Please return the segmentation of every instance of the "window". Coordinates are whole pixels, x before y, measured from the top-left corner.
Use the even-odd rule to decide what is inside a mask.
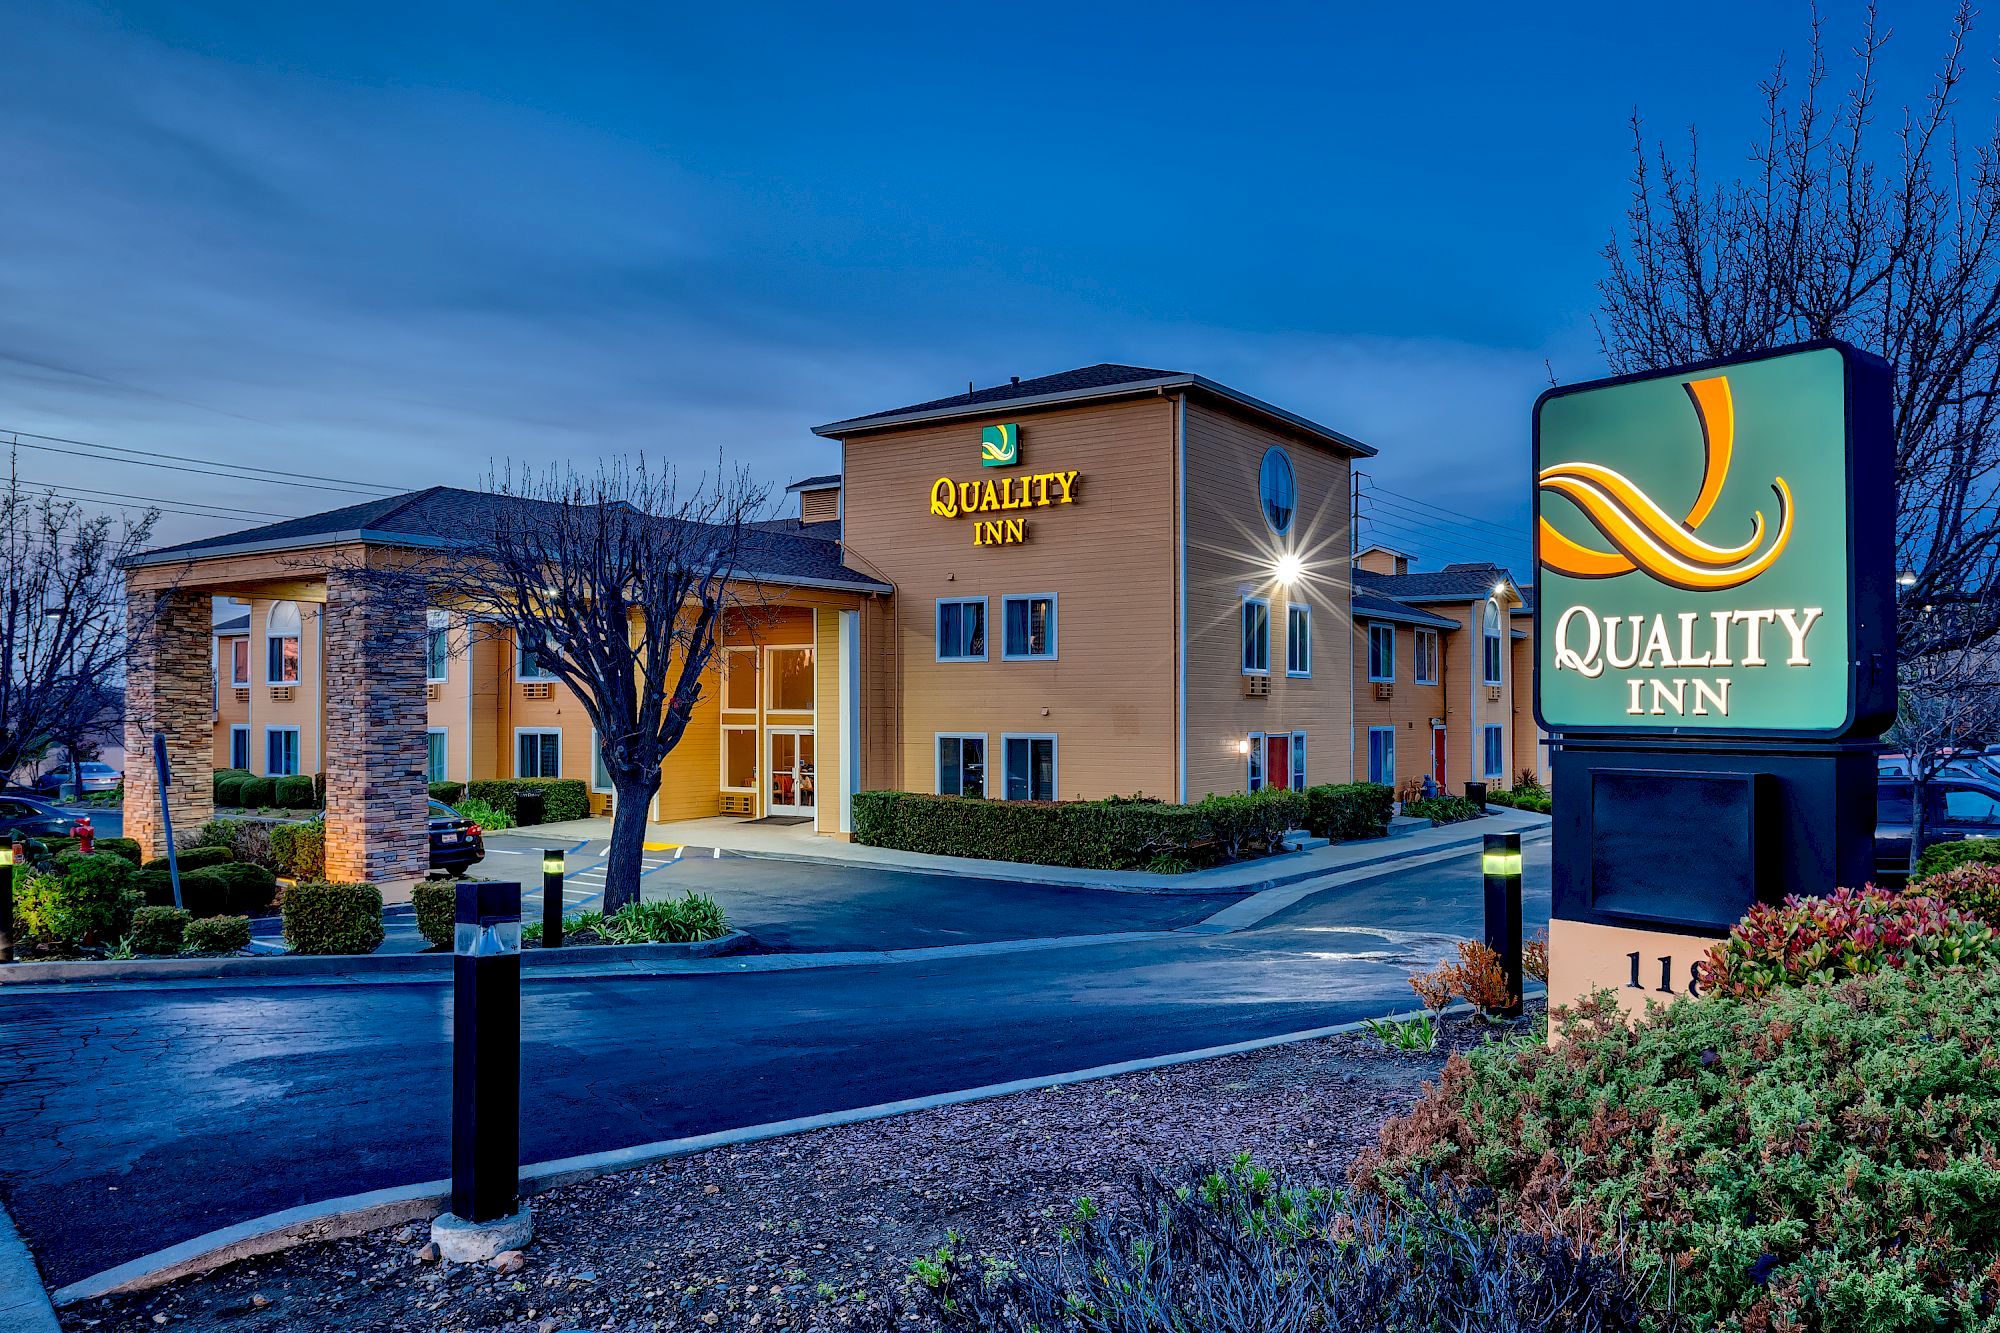
[[[299,729],[295,727],[270,727],[266,729],[267,753],[266,776],[276,777],[296,775],[299,771]]]
[[[594,727],[591,734],[591,790],[600,793],[612,793],[614,789],[604,762],[600,737]]]
[[[769,648],[766,653],[767,708],[780,711],[811,712],[815,705],[814,674],[814,650],[809,647]]]
[[[1395,644],[1394,629],[1393,625],[1369,624],[1368,629],[1368,679],[1373,682],[1393,682],[1395,675]]]
[[[1282,448],[1274,446],[1265,452],[1259,469],[1259,495],[1266,522],[1275,533],[1282,534],[1290,528],[1296,505],[1296,489],[1294,472],[1288,456]]]
[[[250,645],[247,637],[239,637],[230,640],[230,683],[234,686],[247,686],[250,682]]]
[[[1414,682],[1421,685],[1434,685],[1438,683],[1439,638],[1435,630],[1417,629],[1414,633]]]
[[[1392,727],[1370,727],[1368,731],[1368,782],[1392,787],[1396,786],[1395,743],[1396,730]]]
[[[1504,742],[1504,726],[1500,724],[1487,724],[1482,728],[1484,749],[1484,776],[1490,778],[1505,776],[1506,768]]]
[[[441,683],[447,680],[450,654],[448,613],[438,610],[427,612],[426,651],[426,677],[428,682]]]
[[[1311,673],[1311,611],[1309,605],[1288,605],[1286,651],[1287,675],[1293,677],[1309,677]]]
[[[1306,733],[1302,731],[1293,733],[1291,747],[1291,790],[1304,791],[1307,785],[1306,774]]]
[[[251,738],[249,725],[231,725],[230,734],[230,752],[229,767],[247,772],[250,770],[251,756]]]
[[[1247,674],[1269,674],[1269,602],[1259,598],[1247,597],[1243,601],[1241,619],[1242,641],[1242,673]]]
[[[2000,822],[2000,800],[1983,790],[1961,787],[1945,787],[1942,792],[1945,823],[1956,825],[1992,825]]]
[[[1056,597],[1052,595],[1009,596],[1003,599],[1003,660],[1053,659],[1057,656]]]
[[[297,604],[290,602],[277,602],[272,605],[267,617],[267,683],[272,685],[297,684],[300,678],[301,617]]]
[[[426,782],[442,782],[447,780],[446,761],[447,731],[442,728],[428,728],[426,734],[427,753],[426,770]]]
[[[1501,616],[1497,599],[1489,599],[1485,605],[1484,616],[1483,651],[1484,683],[1497,686],[1502,680],[1502,653]]]
[[[1052,801],[1056,799],[1056,738],[1051,735],[1026,736],[1016,735],[1003,738],[1005,770],[1004,787],[1006,800]]]
[[[940,794],[960,796],[983,797],[986,793],[984,735],[938,735],[937,740],[937,789]]]
[[[516,642],[521,645],[518,651],[516,677],[518,681],[531,682],[546,682],[553,681],[557,678],[548,671],[542,659],[548,655],[545,645],[540,649],[530,646],[533,640],[516,631]]]
[[[1246,790],[1253,793],[1262,790],[1265,784],[1264,775],[1264,737],[1262,733],[1251,733],[1247,740]]]
[[[754,791],[757,785],[758,765],[757,730],[753,727],[723,727],[723,772],[722,785],[727,789],[741,791]]]
[[[729,711],[754,712],[757,706],[756,681],[757,650],[753,648],[732,648],[724,651],[724,664],[723,709]]]
[[[553,728],[516,729],[516,778],[555,778],[561,776],[561,730]]]
[[[986,635],[986,599],[982,598],[939,600],[937,604],[937,661],[983,661],[987,658]]]

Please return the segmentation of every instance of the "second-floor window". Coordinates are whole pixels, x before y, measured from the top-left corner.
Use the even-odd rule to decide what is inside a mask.
[[[1395,648],[1394,627],[1389,625],[1371,624],[1368,628],[1368,665],[1370,682],[1392,682],[1395,677]]]
[[[1438,659],[1439,639],[1436,631],[1420,629],[1414,632],[1414,679],[1417,684],[1434,685],[1438,683]]]
[[[267,683],[274,685],[299,683],[300,675],[301,617],[297,604],[290,602],[279,602],[272,605],[267,618]]]
[[[447,679],[449,659],[449,625],[447,613],[439,611],[428,612],[426,639],[426,679],[431,682],[442,682]]]
[[[521,681],[541,682],[555,680],[555,676],[550,672],[544,662],[544,652],[528,645],[534,642],[517,634],[517,641],[523,645],[518,653],[517,670],[517,679]]]
[[[1502,647],[1501,614],[1497,600],[1490,599],[1485,603],[1484,614],[1483,652],[1484,684],[1497,685],[1502,682]]]
[[[1258,598],[1244,598],[1241,612],[1241,667],[1243,674],[1269,674],[1269,606],[1266,600]]]
[[[250,684],[250,645],[248,637],[240,637],[230,640],[230,683],[234,686],[246,686]]]
[[[1312,647],[1310,606],[1292,604],[1287,607],[1287,628],[1286,649],[1287,675],[1294,677],[1309,677],[1311,673]]]
[[[987,657],[986,634],[986,602],[984,598],[940,600],[937,604],[937,628],[936,654],[939,661],[984,661]]]
[[[1043,659],[1056,657],[1056,598],[1052,595],[1007,596],[1003,600],[1003,659]]]

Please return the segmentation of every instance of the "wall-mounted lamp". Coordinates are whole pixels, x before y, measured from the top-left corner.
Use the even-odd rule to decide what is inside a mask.
[[[1236,748],[1238,754],[1247,756],[1250,752],[1251,744],[1248,737],[1238,740]]]
[[[1295,552],[1286,552],[1278,557],[1274,565],[1274,577],[1279,584],[1289,588],[1303,576],[1303,562]]]

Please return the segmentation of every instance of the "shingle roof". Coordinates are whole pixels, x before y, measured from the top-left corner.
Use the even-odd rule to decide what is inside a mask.
[[[1440,571],[1387,575],[1374,573],[1358,568],[1353,571],[1356,586],[1368,588],[1405,602],[1442,601],[1472,601],[1489,594],[1498,583],[1512,580],[1507,570],[1490,562],[1479,564],[1468,563],[1448,565]]]
[[[843,480],[841,474],[825,474],[806,478],[791,484],[786,488],[788,493],[812,489],[821,489],[840,486]]]
[[[1019,399],[1120,386],[1181,376],[1185,373],[1110,363],[1095,365],[977,390],[902,407],[875,412],[848,419],[848,424],[949,408],[1002,403]]]
[[[213,634],[217,636],[229,636],[249,633],[250,613],[246,611],[236,617],[216,623],[213,627]]]
[[[425,546],[477,545],[480,534],[497,530],[504,508],[544,505],[548,502],[445,487],[432,488],[145,552],[125,563],[132,565],[156,564],[241,549],[270,550],[308,546],[331,540],[367,540],[388,545]],[[810,532],[752,525],[746,531],[738,574],[779,583],[850,585],[858,589],[886,591],[889,585],[844,566],[837,525],[815,524]]]
[[[1352,595],[1352,615],[1356,621],[1383,620],[1443,630],[1456,630],[1460,628],[1459,623],[1433,614],[1381,594],[1364,591],[1357,588]]]

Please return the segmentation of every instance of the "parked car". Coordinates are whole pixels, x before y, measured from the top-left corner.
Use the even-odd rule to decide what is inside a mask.
[[[432,799],[429,803],[429,822],[430,863],[433,868],[461,873],[484,858],[483,831],[477,823],[441,802]]]
[[[2000,781],[1948,772],[1929,782],[1925,837],[1931,843],[2000,835]],[[1878,819],[1875,842],[1876,874],[1885,880],[1900,881],[1908,872],[1913,805],[1913,786],[1907,779],[1886,775],[1878,782]]]
[[[16,795],[0,796],[0,836],[11,838],[57,838],[67,836],[74,824],[74,817],[42,801]]]
[[[110,766],[96,761],[81,763],[77,776],[81,782],[80,793],[107,792],[116,790],[123,783],[123,774]],[[71,769],[65,766],[40,776],[34,784],[36,791],[53,798],[63,786],[72,781]]]
[[[1958,775],[1991,781],[2000,781],[2000,753],[1963,751],[1946,760],[1938,770],[1940,776]],[[1878,776],[1908,777],[1910,773],[1908,756],[1900,753],[1891,753],[1878,756]]]

